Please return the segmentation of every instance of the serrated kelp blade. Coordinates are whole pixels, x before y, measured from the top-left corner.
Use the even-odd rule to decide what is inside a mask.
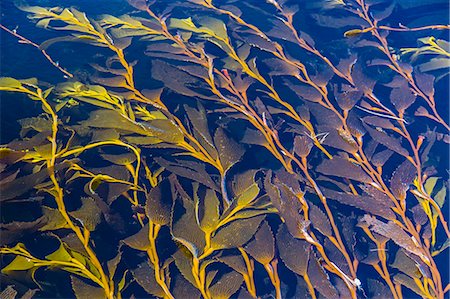
[[[71,275],[71,284],[74,294],[77,299],[87,298],[91,296],[95,298],[104,298],[105,295],[103,289],[97,286],[93,285],[85,280],[77,277],[78,276]]]
[[[325,271],[321,264],[319,263],[318,259],[314,253],[309,255],[309,259],[307,272],[310,279],[311,283],[319,292],[321,294],[326,298],[338,298],[338,292],[332,284],[327,273]]]
[[[231,297],[239,289],[243,282],[243,278],[242,275],[236,272],[232,271],[225,274],[220,277],[218,281],[216,281],[213,285],[209,287],[209,291],[213,299],[214,298],[227,299]]]
[[[230,168],[236,163],[240,160],[244,153],[243,147],[235,141],[229,137],[227,135],[223,129],[218,128],[214,135],[214,143],[218,151],[221,162],[225,171],[226,171]]]
[[[276,241],[278,250],[281,258],[284,264],[292,271],[299,275],[304,276],[307,270],[309,257],[311,249],[311,245],[307,242],[293,237],[289,232],[286,225],[282,224],[279,228],[276,237]]]
[[[185,198],[178,194],[173,206],[171,225],[171,233],[173,238],[188,248],[192,255],[197,256],[199,255],[205,246],[205,242],[204,233],[197,224],[194,202],[189,199]]]
[[[330,160],[326,160],[321,164],[317,167],[317,171],[322,173],[326,175],[336,176],[342,178],[346,178],[365,183],[371,183],[372,179],[367,175],[361,167],[352,163],[348,159],[338,157],[334,157],[334,158]]]
[[[270,263],[273,259],[275,255],[275,240],[271,229],[267,222],[263,221],[260,227],[254,236],[254,239],[249,242],[245,247],[246,251],[261,264],[266,265]]]
[[[377,196],[357,195],[340,192],[328,189],[324,189],[323,193],[326,197],[339,202],[345,205],[349,205],[360,209],[364,211],[369,212],[374,215],[378,215],[387,219],[396,219],[394,212],[390,209],[394,207],[391,203],[389,198],[383,197],[377,194]]]
[[[142,262],[135,267],[131,269],[132,276],[141,287],[149,294],[160,297],[164,297],[164,291],[160,287],[157,282],[154,275],[154,270],[151,265],[147,262]]]
[[[162,225],[167,225],[170,221],[172,206],[172,196],[169,182],[166,180],[164,180],[155,187],[148,192],[145,207],[145,211],[150,220],[157,224]]]
[[[150,245],[149,234],[149,228],[148,224],[143,227],[136,233],[124,239],[123,242],[128,246],[134,249],[142,251],[146,251],[150,249],[151,243]]]
[[[235,248],[239,247],[243,245],[250,240],[252,236],[256,233],[259,225],[264,218],[264,216],[257,216],[251,218],[235,220],[223,227],[219,229],[213,237],[211,241],[211,246],[216,249]]]

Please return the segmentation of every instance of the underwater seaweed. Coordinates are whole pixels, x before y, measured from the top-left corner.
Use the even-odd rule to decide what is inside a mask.
[[[448,168],[445,164],[450,140],[445,86],[438,84],[448,63],[448,43],[442,35],[450,30],[450,25],[428,24],[418,27],[403,25],[392,12],[399,8],[395,2],[355,0],[319,1],[317,5],[286,0],[270,0],[256,7],[250,2],[198,0],[166,1],[128,0],[129,14],[111,15],[97,10],[94,17],[75,8],[17,5],[37,26],[49,31],[55,36],[38,44],[28,39],[18,29],[0,28],[21,42],[38,48],[54,69],[66,75],[52,84],[36,79],[0,78],[2,101],[30,99],[34,105],[33,116],[17,120],[21,128],[0,150],[2,292],[3,296],[38,294],[42,297],[112,298],[133,297],[162,298],[353,298],[402,297],[444,298],[450,290],[448,270],[443,262],[448,257],[450,232],[447,220]],[[87,50],[102,54],[83,57],[88,76],[79,76],[74,70],[62,68],[51,56],[51,50],[66,42],[88,44]],[[412,39],[411,47],[398,47],[393,35]],[[311,28],[330,32],[331,45],[318,37]],[[51,271],[65,274],[58,277],[46,275]]]

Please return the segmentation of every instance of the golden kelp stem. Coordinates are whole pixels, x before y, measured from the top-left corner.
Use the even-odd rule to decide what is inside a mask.
[[[53,187],[46,190],[49,194],[53,196],[56,202],[58,209],[70,228],[75,234],[82,244],[88,255],[89,259],[93,264],[100,275],[100,282],[99,284],[104,290],[106,298],[113,298],[114,294],[114,286],[109,284],[110,280],[105,273],[102,266],[95,253],[90,247],[89,232],[86,228],[81,229],[74,224],[65,207],[63,190],[60,186],[54,170],[55,165],[58,155],[57,148],[58,118],[55,112],[44,96],[41,89],[38,87],[34,87],[35,91],[21,86],[21,87],[13,91],[24,93],[35,99],[38,99],[42,104],[42,109],[52,118],[52,128],[51,135],[49,138],[51,145],[51,152],[50,157],[46,160],[47,168],[49,172],[50,179],[53,183]]]
[[[248,293],[254,298],[257,298],[256,293],[256,288],[253,275],[254,275],[254,261],[250,259],[249,255],[248,255],[242,247],[237,248],[240,252],[244,260],[247,270],[247,275],[244,275],[244,281],[246,285]]]
[[[150,248],[147,253],[154,267],[154,272],[156,281],[162,289],[167,297],[167,298],[171,299],[175,298],[171,293],[168,285],[165,280],[165,276],[164,269],[161,269],[159,258],[156,247],[156,240],[158,236],[159,231],[161,227],[160,225],[153,222],[153,221],[149,220],[149,231],[148,235],[150,243]]]

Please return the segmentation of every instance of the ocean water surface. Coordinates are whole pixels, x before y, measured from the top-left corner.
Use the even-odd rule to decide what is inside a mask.
[[[115,0],[5,1],[0,2],[0,262],[0,298],[437,298],[449,298],[449,103],[450,31],[449,2],[440,0],[409,1],[379,0],[241,0]]]

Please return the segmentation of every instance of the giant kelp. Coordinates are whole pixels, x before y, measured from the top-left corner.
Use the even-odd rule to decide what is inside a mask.
[[[448,254],[449,229],[445,212],[449,170],[436,162],[448,153],[449,131],[445,101],[446,91],[436,82],[446,76],[442,71],[448,60],[448,42],[437,36],[450,29],[448,25],[427,24],[421,27],[390,26],[399,22],[392,14],[396,4],[361,0],[335,1],[317,7],[283,1],[268,1],[257,8],[249,2],[193,0],[182,3],[161,1],[127,0],[135,10],[126,15],[89,14],[70,8],[17,5],[37,26],[52,31],[56,36],[39,44],[4,26],[0,27],[24,43],[38,48],[56,70],[64,73],[67,79],[52,86],[36,79],[0,78],[0,90],[10,92],[1,99],[27,97],[42,107],[33,117],[21,119],[19,137],[1,147],[1,191],[2,212],[2,287],[7,297],[38,292],[44,296],[147,297],[176,298],[319,297],[334,298],[422,296],[428,298],[443,298],[450,288],[445,266],[437,262]],[[48,54],[62,42],[84,42],[105,55],[89,62],[89,77],[78,77],[56,63]],[[303,30],[303,18],[315,22],[316,29],[332,31],[333,47]],[[420,33],[417,43],[396,50],[393,35],[407,36]],[[49,270],[65,274],[54,281],[65,282],[52,286]],[[256,13],[266,18],[264,25],[253,18]],[[30,212],[19,212],[25,206]]]

